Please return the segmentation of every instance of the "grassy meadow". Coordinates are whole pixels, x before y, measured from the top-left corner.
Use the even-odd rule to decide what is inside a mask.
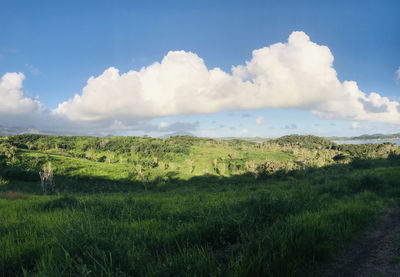
[[[355,239],[369,226],[376,224],[383,212],[398,204],[400,193],[400,148],[390,143],[367,145],[338,145],[328,140],[313,136],[288,136],[260,143],[232,139],[219,141],[185,136],[160,139],[145,137],[61,137],[38,135],[0,136],[0,276],[309,276],[319,264],[335,259],[340,248],[350,241]],[[55,190],[43,194],[39,172],[50,168],[54,178]]]

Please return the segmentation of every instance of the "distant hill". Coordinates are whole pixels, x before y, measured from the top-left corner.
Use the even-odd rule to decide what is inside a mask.
[[[241,140],[245,141],[252,142],[260,143],[272,140],[272,138],[260,137],[222,137],[218,138],[213,138],[218,141],[223,140]]]
[[[312,135],[297,135],[293,134],[295,135],[290,135],[279,137],[281,138],[275,139],[270,141],[278,144],[282,146],[292,146],[290,147],[296,146],[311,149],[317,149],[324,148],[329,149],[333,147],[331,146],[336,146],[336,144],[329,140],[328,139]]]
[[[400,133],[396,133],[392,134],[364,134],[359,136],[349,137],[341,137],[337,136],[329,137],[319,137],[312,135],[305,136],[303,135],[289,135],[281,137],[277,139],[264,137],[229,137],[215,138],[215,140],[230,140],[237,139],[245,141],[261,143],[269,141],[276,142],[281,145],[285,144],[289,145],[300,145],[304,146],[306,144],[317,144],[321,145],[322,144],[326,146],[333,144],[327,141],[356,140],[381,140],[400,139]]]
[[[385,139],[400,138],[400,133],[395,133],[397,134],[375,134],[369,135],[365,134],[360,136],[354,137],[352,139],[362,140],[371,139]]]
[[[310,140],[315,140],[316,137],[318,141],[312,143],[321,144],[329,144],[325,141],[319,141],[319,139],[324,139],[332,141],[351,140],[381,140],[400,139],[400,133],[388,134],[382,134],[378,133],[376,134],[364,134],[359,136],[349,137],[331,136],[333,137],[323,137],[325,138],[309,135],[311,136],[302,136],[294,135],[284,136],[278,139],[271,138],[265,137],[228,137],[212,138],[218,141],[225,140],[239,140],[251,142],[261,143],[269,141],[273,141],[280,144],[285,143],[292,143],[296,144],[295,140],[301,139],[302,142],[300,144],[304,145],[304,140],[310,142]],[[0,136],[7,136],[25,134],[33,134],[56,135],[79,135],[77,134],[72,134],[58,133],[40,130],[36,129],[34,126],[26,127],[11,127],[0,125]],[[177,131],[158,137],[161,138],[168,138],[178,136],[187,136],[196,137],[193,133],[184,131]],[[104,137],[104,135],[90,134],[93,136]],[[105,137],[111,137],[114,135],[110,134]]]
[[[0,136],[18,135],[21,134],[41,134],[43,133],[33,127],[9,127],[0,125]]]
[[[371,140],[390,139],[399,139],[400,137],[400,133],[396,133],[392,134],[364,134],[359,136],[351,137],[327,137],[327,139],[334,140]]]
[[[175,132],[158,137],[161,138],[168,138],[178,136],[187,136],[196,137],[193,133],[189,132],[182,131],[178,132]]]

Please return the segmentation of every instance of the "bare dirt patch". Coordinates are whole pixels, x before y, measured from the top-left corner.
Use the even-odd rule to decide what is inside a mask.
[[[8,191],[6,192],[0,192],[0,198],[2,198],[10,200],[25,199],[26,197],[22,193],[14,191]]]
[[[399,239],[400,231],[400,207],[396,207],[386,214],[381,222],[375,228],[368,230],[361,239],[346,246],[339,258],[331,264],[325,266],[317,275],[320,276],[353,276],[358,277],[365,276],[400,276],[400,243]]]

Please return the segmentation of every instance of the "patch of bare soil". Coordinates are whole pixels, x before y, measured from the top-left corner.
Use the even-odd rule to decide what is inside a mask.
[[[385,276],[400,276],[400,242],[398,241],[400,232],[400,207],[396,207],[386,214],[380,224],[374,228],[367,231],[363,237],[359,240],[346,246],[339,258],[334,263],[327,265],[316,275],[321,276],[333,277],[344,276],[354,277]]]

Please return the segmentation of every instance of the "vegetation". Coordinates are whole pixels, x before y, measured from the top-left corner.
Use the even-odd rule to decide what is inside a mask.
[[[392,143],[364,145],[337,145],[328,140],[313,136],[288,136],[260,143],[232,139],[219,141],[185,136],[160,139],[145,137],[60,137],[37,135],[0,136],[0,276],[264,276],[307,276],[315,265],[334,258],[340,246],[357,237],[361,231],[378,220],[381,213],[398,202],[400,194],[400,148]],[[52,176],[51,182],[47,179],[47,190],[43,189],[39,172]]]
[[[332,137],[328,139],[335,140],[362,140],[360,141],[367,140],[377,140],[394,139],[398,140],[400,137],[400,133],[396,133],[392,134],[370,134],[372,135],[366,134],[362,135],[353,137]]]

